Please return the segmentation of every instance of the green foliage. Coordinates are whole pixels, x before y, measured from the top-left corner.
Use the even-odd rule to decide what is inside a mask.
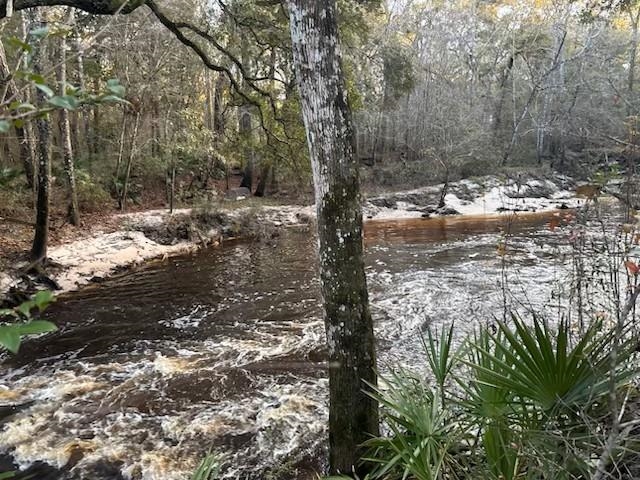
[[[594,469],[591,460],[599,455],[606,436],[603,424],[609,414],[601,412],[609,399],[612,389],[619,390],[638,378],[640,371],[636,350],[637,343],[630,331],[618,332],[615,327],[605,327],[601,321],[595,322],[580,335],[572,335],[569,326],[562,321],[555,330],[535,317],[529,325],[514,315],[510,324],[498,322],[495,334],[485,327],[466,340],[460,349],[452,351],[453,328],[443,328],[438,339],[430,331],[424,343],[428,366],[439,388],[435,391],[418,375],[402,371],[389,375],[371,394],[384,408],[386,422],[392,434],[388,437],[377,437],[368,442],[370,453],[365,460],[374,464],[373,478],[407,478],[428,479],[461,477],[512,480],[519,478],[551,479],[588,478]],[[460,388],[442,388],[449,378]]]
[[[14,354],[18,352],[23,337],[31,335],[36,335],[51,332],[57,330],[56,326],[50,322],[46,321],[32,319],[32,310],[37,309],[40,313],[51,303],[56,300],[50,291],[40,291],[31,299],[12,309],[4,309],[0,310],[0,319],[13,319],[14,321],[10,323],[7,321],[0,323],[0,345]]]
[[[445,385],[449,376],[457,361],[457,355],[453,355],[451,350],[452,346],[454,329],[454,324],[452,324],[447,331],[445,324],[442,329],[439,339],[434,336],[430,329],[427,332],[427,339],[423,339],[423,345],[425,349],[430,368],[436,380],[441,398],[445,399]]]
[[[593,175],[591,179],[592,183],[601,187],[604,187],[612,181],[621,178],[621,174],[619,165],[615,164],[613,165],[609,165],[603,168],[597,170]]]
[[[483,359],[480,363],[472,361],[466,362],[485,385],[510,392],[510,397],[505,400],[506,406],[513,411],[533,409],[547,417],[556,416],[589,406],[592,401],[600,399],[608,393],[610,385],[608,372],[611,366],[611,351],[614,344],[615,329],[609,329],[601,333],[603,326],[601,322],[594,322],[575,343],[571,343],[568,325],[562,321],[554,333],[546,323],[534,318],[532,326],[525,325],[523,321],[513,316],[513,328],[499,321],[499,334],[495,336],[485,332],[489,342],[472,343],[472,347]],[[636,342],[630,336],[619,348],[614,380],[618,387],[637,374],[638,370],[631,360],[635,353]],[[484,366],[485,361],[491,362],[491,369]],[[494,347],[491,351],[486,350],[488,343]]]
[[[386,389],[374,387],[372,395],[386,410],[385,421],[393,433],[391,437],[376,437],[365,444],[372,451],[365,460],[379,465],[371,474],[371,478],[385,478],[396,470],[401,471],[403,478],[411,477],[420,480],[434,480],[440,477],[443,471],[455,463],[451,451],[459,442],[462,437],[461,425],[451,416],[451,412],[443,407],[438,393],[434,392],[417,377],[404,370],[384,379]]]
[[[385,100],[388,102],[395,102],[402,96],[412,91],[416,82],[413,61],[413,52],[407,47],[397,42],[392,42],[384,47],[382,51],[383,71],[385,86]]]
[[[2,168],[0,171],[0,187],[6,187],[13,181],[21,175],[21,173],[18,169],[12,168]]]
[[[125,89],[116,78],[107,81],[103,91],[97,92],[90,92],[70,84],[64,85],[64,94],[58,96],[43,75],[36,73],[30,68],[33,55],[38,48],[39,44],[52,34],[48,26],[30,31],[26,42],[14,37],[3,39],[2,43],[10,46],[18,51],[18,56],[25,55],[28,62],[26,68],[16,69],[11,80],[17,82],[21,81],[21,88],[33,87],[44,95],[45,101],[38,106],[12,98],[4,101],[1,105],[3,112],[0,116],[0,133],[7,133],[12,126],[21,127],[27,119],[44,116],[59,109],[70,110],[76,110],[83,106],[110,103],[129,103],[124,99]]]
[[[76,186],[79,206],[82,211],[87,212],[96,212],[104,210],[105,206],[111,202],[111,197],[105,187],[93,178],[91,174],[85,170],[76,169]]]
[[[200,463],[198,467],[191,477],[191,480],[214,480],[219,478],[220,471],[220,467],[219,460],[217,456],[209,452],[205,457]]]

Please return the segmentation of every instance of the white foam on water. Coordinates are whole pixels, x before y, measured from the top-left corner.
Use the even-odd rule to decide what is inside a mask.
[[[93,480],[96,462],[116,464],[124,476],[133,480],[186,480],[211,446],[224,462],[224,478],[265,478],[266,473],[307,457],[319,457],[326,444],[328,386],[321,362],[308,360],[324,349],[324,326],[317,314],[317,298],[305,282],[274,287],[280,280],[275,277],[269,291],[251,291],[249,286],[229,286],[229,299],[213,307],[195,306],[166,323],[168,327],[195,333],[192,337],[155,341],[140,339],[129,352],[91,358],[61,357],[52,364],[37,364],[0,373],[0,403],[17,405],[32,401],[36,403],[16,414],[0,428],[0,451],[11,453],[23,468],[39,460],[61,468],[73,458],[75,475]],[[462,240],[421,245],[381,244],[370,247],[371,261],[367,270],[381,369],[401,365],[421,370],[425,367],[420,336],[427,329],[456,322],[458,339],[480,324],[492,322],[505,302],[526,317],[529,307],[555,318],[566,310],[566,302],[560,301],[570,280],[571,258],[567,238],[570,232],[544,230],[508,238],[506,255],[500,256],[497,246],[505,238],[497,233],[470,236]],[[298,301],[294,319],[268,321],[243,317],[227,327],[233,335],[221,334],[199,337],[199,331],[234,306],[257,302],[284,301],[308,287],[311,293]],[[509,294],[503,299],[502,281],[509,285]]]

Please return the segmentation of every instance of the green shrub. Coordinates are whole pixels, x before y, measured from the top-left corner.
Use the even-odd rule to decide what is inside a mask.
[[[113,200],[108,192],[102,184],[95,182],[87,172],[79,169],[76,173],[76,184],[78,199],[79,209],[84,212],[96,212],[103,211],[106,205],[113,205]]]
[[[434,388],[420,376],[404,371],[390,374],[371,394],[383,407],[385,421],[392,433],[388,436],[380,436],[369,441],[370,453],[365,460],[373,465],[372,479],[409,478],[430,480],[456,478],[488,478],[497,480],[590,478],[596,468],[594,459],[599,458],[606,443],[612,414],[606,409],[612,392],[617,392],[639,377],[640,370],[636,351],[637,343],[630,329],[620,332],[597,321],[579,336],[572,337],[568,325],[562,322],[554,329],[535,318],[530,326],[514,315],[510,324],[498,322],[496,334],[485,327],[466,340],[458,350],[452,351],[453,329],[444,329],[438,339],[430,332],[425,342],[427,365],[436,381]],[[628,443],[615,450],[628,451]]]

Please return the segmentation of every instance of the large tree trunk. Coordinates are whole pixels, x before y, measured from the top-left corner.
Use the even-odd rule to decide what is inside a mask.
[[[64,168],[68,184],[68,210],[69,220],[72,225],[77,226],[80,224],[79,211],[75,175],[74,160],[71,136],[71,128],[69,111],[61,108],[60,113]],[[61,95],[65,95],[67,79],[67,69],[66,64],[67,58],[66,54],[67,44],[67,40],[65,34],[61,38],[61,55],[59,73],[59,79],[61,91]],[[68,18],[68,24],[73,24],[74,18],[74,13],[73,9],[69,9]]]
[[[36,119],[38,180],[36,210],[36,221],[34,238],[31,251],[31,258],[40,262],[46,261],[49,229],[49,215],[51,166],[49,145],[50,139],[50,124],[47,116]],[[46,58],[46,42],[40,41],[35,47],[33,58],[33,70],[35,74],[42,75],[44,71],[43,64]],[[39,12],[35,9],[32,14],[31,30],[43,27],[43,23]],[[46,96],[38,89],[37,95],[38,105],[46,103]]]
[[[360,444],[379,431],[377,403],[364,392],[367,383],[376,384],[373,326],[369,308],[363,257],[362,222],[357,161],[354,155],[354,136],[339,52],[335,1],[319,2],[312,0],[288,0],[294,60],[313,173],[318,224],[320,270],[329,358],[330,409],[329,422],[330,467],[332,472],[353,473],[361,451]]]

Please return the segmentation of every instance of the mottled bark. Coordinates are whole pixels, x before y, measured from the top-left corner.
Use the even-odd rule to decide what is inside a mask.
[[[50,136],[51,132],[49,119],[47,116],[36,119],[38,180],[36,207],[36,221],[34,238],[31,251],[31,258],[43,263],[46,259],[47,253],[49,226],[50,184],[51,172],[50,149]],[[32,63],[34,73],[42,75],[45,69],[42,64],[46,58],[46,42],[39,42],[34,48]],[[31,30],[44,26],[38,11],[32,11]],[[46,102],[46,96],[38,89],[37,96],[37,103],[41,105]]]
[[[71,128],[69,111],[65,109],[59,110],[60,118],[60,124],[62,139],[62,144],[64,169],[68,185],[68,214],[70,223],[75,226],[80,225],[80,220],[76,184],[75,173],[73,149],[71,137]],[[59,80],[61,93],[64,97],[67,81],[67,57],[66,53],[67,47],[67,40],[65,35],[62,35],[60,44],[61,54],[59,72]],[[67,20],[70,25],[74,20],[74,13],[70,8]]]
[[[339,48],[335,1],[289,0],[287,4],[289,11],[294,60],[314,179],[318,227],[320,270],[329,358],[330,409],[329,422],[330,467],[332,472],[350,474],[356,469],[362,442],[378,432],[378,404],[363,392],[367,383],[376,384],[373,326],[368,304],[367,287],[363,261],[362,218],[359,189],[358,167],[354,152],[355,146],[352,122],[347,101]]]

